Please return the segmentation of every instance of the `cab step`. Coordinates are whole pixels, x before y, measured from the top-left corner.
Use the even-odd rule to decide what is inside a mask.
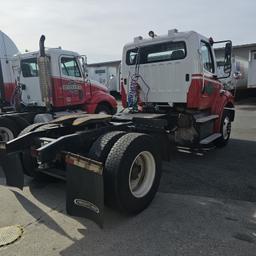
[[[204,123],[218,118],[220,116],[218,115],[208,115],[210,116],[206,116],[200,117],[196,119],[196,123]]]
[[[207,145],[214,141],[222,136],[221,133],[215,133],[201,140],[200,143],[202,145]]]

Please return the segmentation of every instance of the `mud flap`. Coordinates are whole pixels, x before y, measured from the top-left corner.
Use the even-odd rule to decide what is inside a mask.
[[[67,153],[65,158],[67,166],[67,179],[66,210],[69,215],[88,218],[98,224],[102,229],[103,225],[104,198],[104,186],[102,173],[103,171],[103,167],[102,163],[71,153]]]
[[[23,189],[24,185],[24,177],[23,168],[20,157],[20,153],[14,153],[10,154],[6,154],[1,156],[0,159],[0,164],[2,168],[6,178],[6,184],[9,186],[11,186],[19,188],[19,189]]]

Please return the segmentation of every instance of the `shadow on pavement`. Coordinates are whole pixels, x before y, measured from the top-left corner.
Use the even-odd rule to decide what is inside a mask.
[[[236,102],[235,107],[236,109],[244,111],[255,111],[256,109],[256,97],[248,97],[250,98],[242,99]]]
[[[243,140],[231,139],[229,143],[226,147],[212,150],[200,156],[193,154],[183,153],[176,151],[172,153],[171,162],[163,164],[163,174],[158,192],[177,194],[195,195],[205,197],[211,197],[223,199],[232,199],[252,202],[256,201],[256,172],[255,168],[256,164],[256,142]],[[62,200],[65,206],[65,183],[61,181],[50,183],[43,181],[40,182],[32,180],[29,184],[30,192],[37,200],[51,208],[56,207],[56,202]],[[106,226],[110,228],[116,225],[120,224],[129,217],[123,216],[106,207],[105,212]],[[31,204],[26,203],[26,208],[29,212],[36,207]],[[24,198],[22,203],[26,202]]]
[[[255,202],[256,200],[256,142],[243,140],[231,139],[229,143],[226,147],[209,151],[202,155],[196,155],[192,153],[183,153],[176,151],[172,152],[171,161],[163,164],[163,172],[159,192],[168,193],[192,195],[207,197],[230,199]],[[31,193],[39,202],[53,209],[56,208],[56,202],[63,200],[62,206],[65,210],[65,183],[61,181],[49,182],[48,180],[38,181],[29,179],[27,183]],[[28,212],[32,214],[36,213],[34,217],[41,215],[47,217],[44,212],[39,213],[40,209],[26,198],[21,195],[16,193],[17,198]],[[121,216],[110,209],[106,208],[105,213],[107,217],[107,222],[109,227],[125,220],[128,216]],[[4,176],[0,170],[0,177]]]
[[[54,220],[55,219],[51,218],[49,214],[48,214],[31,201],[25,197],[21,194],[15,191],[12,191],[17,199],[26,211],[30,213],[29,214],[35,218],[35,222],[37,222],[46,225],[48,228],[53,230],[63,236],[72,240],[74,239],[68,235]],[[56,209],[53,205],[50,211],[56,210]],[[24,228],[25,228],[33,223],[28,223]]]
[[[247,201],[256,201],[256,142],[243,140],[231,139],[229,143],[226,147],[210,151],[201,156],[193,154],[188,154],[177,152],[173,152],[171,162],[164,164],[164,172],[159,191],[167,193],[175,193],[195,195],[219,198],[233,199]]]
[[[51,229],[73,241],[72,245],[61,252],[60,255],[74,255],[79,251],[83,255],[88,248],[91,255],[105,255],[106,251],[110,256],[112,251],[116,252],[112,255],[121,255],[117,248],[122,248],[123,253],[127,247],[126,255],[144,255],[146,254],[134,245],[131,252],[127,245],[133,244],[133,240],[143,248],[151,255],[156,255],[157,249],[153,245],[158,243],[161,247],[161,251],[168,253],[171,245],[166,244],[167,239],[162,239],[163,234],[171,235],[172,242],[179,244],[180,232],[184,232],[182,246],[186,240],[188,246],[191,240],[202,232],[201,244],[193,248],[196,252],[204,243],[207,247],[206,251],[215,248],[215,244],[211,245],[210,243],[218,243],[219,247],[226,245],[220,236],[220,227],[216,227],[216,223],[221,223],[229,244],[226,249],[229,253],[235,240],[229,240],[231,235],[237,239],[246,237],[238,232],[243,229],[244,224],[232,212],[222,200],[231,199],[256,202],[256,142],[243,140],[231,139],[226,147],[209,151],[202,155],[183,153],[176,151],[172,153],[171,163],[164,163],[163,174],[158,194],[148,209],[135,217],[128,217],[106,208],[105,213],[105,223],[103,231],[97,228],[95,224],[84,218],[74,218],[86,228],[77,230],[82,234],[83,238],[77,241],[68,235],[57,222],[52,219],[48,212],[43,211],[34,203],[19,193],[14,192],[16,197],[26,210],[36,219]],[[31,194],[41,203],[52,209],[56,209],[65,212],[65,182],[27,181]],[[250,216],[254,209],[248,208],[246,215]],[[144,241],[152,245],[153,250],[145,245]],[[247,221],[246,225],[254,225],[254,222]],[[186,233],[192,225],[194,230]],[[183,197],[179,195],[192,195],[192,197]],[[178,252],[180,247],[173,250]],[[223,220],[223,213],[227,215]],[[161,233],[157,233],[160,228]],[[189,251],[190,247],[185,249]],[[193,195],[201,197],[193,197]]]

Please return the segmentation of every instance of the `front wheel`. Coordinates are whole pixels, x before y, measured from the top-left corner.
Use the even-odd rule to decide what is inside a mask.
[[[230,138],[231,130],[231,123],[229,114],[225,111],[224,112],[222,118],[221,125],[220,134],[221,132],[221,137],[216,141],[215,145],[218,147],[224,147],[228,142]]]
[[[137,214],[146,208],[154,198],[159,186],[161,174],[161,161],[160,156],[154,142],[153,138],[145,134],[133,133],[129,133],[122,136],[114,145],[109,153],[105,163],[104,176],[104,180],[107,202],[110,206],[117,208],[123,212],[130,214]]]
[[[112,110],[108,105],[104,104],[99,104],[96,109],[95,112],[97,114],[105,114],[112,115]]]

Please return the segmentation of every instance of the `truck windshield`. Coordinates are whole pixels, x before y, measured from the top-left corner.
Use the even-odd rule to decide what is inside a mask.
[[[21,69],[23,77],[37,77],[38,75],[38,69],[37,58],[28,58],[30,59],[25,59],[21,60]]]
[[[185,42],[179,41],[181,42],[167,42],[155,44],[133,49],[127,51],[126,58],[126,64],[128,65],[143,64],[155,62],[170,61],[174,60],[183,59],[186,57],[186,46]]]

